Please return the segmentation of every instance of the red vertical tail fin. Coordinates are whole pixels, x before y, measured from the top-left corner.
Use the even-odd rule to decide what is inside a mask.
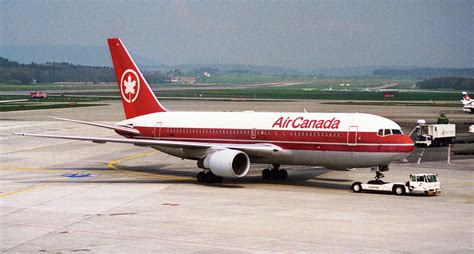
[[[147,114],[159,112],[165,112],[166,110],[159,102],[155,96],[147,82],[129,54],[122,42],[119,38],[108,38],[108,43],[115,72],[121,98],[125,113],[127,119]]]
[[[467,92],[465,91],[462,92],[463,96],[463,99],[466,101],[471,101],[471,99]]]

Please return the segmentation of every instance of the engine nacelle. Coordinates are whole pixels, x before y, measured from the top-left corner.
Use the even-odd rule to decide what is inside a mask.
[[[202,159],[198,160],[198,167],[208,169],[217,176],[233,178],[237,178],[245,176],[248,172],[250,168],[250,160],[247,154],[241,151],[234,150],[230,149],[223,149],[215,152],[209,155]]]

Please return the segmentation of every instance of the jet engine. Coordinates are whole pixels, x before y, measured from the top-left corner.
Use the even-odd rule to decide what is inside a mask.
[[[233,178],[237,178],[245,176],[248,172],[250,167],[250,160],[247,154],[241,151],[229,149],[222,149],[224,150],[219,150],[197,161],[198,167],[205,169],[208,169],[217,176]]]

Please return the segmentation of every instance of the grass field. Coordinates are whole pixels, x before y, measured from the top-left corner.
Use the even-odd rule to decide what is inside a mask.
[[[195,90],[185,90],[163,91],[155,92],[156,96],[161,98],[172,97],[218,98],[231,98],[254,99],[308,99],[331,100],[376,101],[384,101],[383,92],[375,91],[366,91],[362,90],[356,91],[328,91],[296,89],[289,87],[277,87],[275,88],[258,88],[236,89]],[[408,92],[394,92],[395,97],[390,100],[393,101],[459,101],[460,96],[460,92],[436,92],[414,91]],[[83,93],[75,94],[75,96],[102,96],[102,99],[118,99],[118,92],[99,92],[95,93]]]
[[[403,91],[394,91],[394,97],[390,101],[452,101],[457,103],[460,99],[460,91],[441,91],[411,90],[418,80],[392,80],[377,78],[320,79],[311,77],[283,76],[272,76],[227,74],[208,78],[205,80],[211,83],[222,84],[233,83],[228,85],[228,89],[223,89],[196,87],[192,85],[172,84],[155,84],[151,85],[153,89],[158,89],[156,95],[161,98],[174,97],[212,98],[269,99],[314,99],[338,101],[384,101],[382,89],[403,89]],[[119,99],[119,94],[116,84],[88,85],[67,85],[51,84],[17,85],[0,84],[0,91],[44,91],[48,93],[48,97],[40,102],[57,103],[63,107],[89,102],[94,102],[113,99]],[[233,87],[231,84],[258,83],[285,82],[288,81],[306,82],[303,84],[288,86],[264,87]],[[29,98],[29,96],[5,96],[0,96],[0,100],[5,100]],[[48,91],[66,91],[77,90],[77,92],[64,94],[50,92]],[[2,111],[14,109],[14,105],[4,106]],[[391,82],[398,82],[398,85],[390,86]],[[17,105],[17,109],[23,108]]]
[[[0,112],[14,111],[27,110],[51,109],[56,108],[65,108],[86,107],[97,106],[106,105],[104,104],[95,104],[77,103],[73,102],[69,103],[57,103],[35,102],[23,102],[21,103],[4,103],[0,104]]]
[[[309,80],[305,77],[293,76],[270,76],[251,74],[221,74],[217,75],[214,75],[210,77],[200,77],[199,82],[200,83],[223,84],[251,84],[262,83],[281,82],[299,80],[299,81],[304,80]]]

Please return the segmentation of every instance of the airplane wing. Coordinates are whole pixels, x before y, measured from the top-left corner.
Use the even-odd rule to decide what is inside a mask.
[[[253,144],[243,144],[221,143],[194,142],[150,139],[131,138],[127,139],[119,138],[106,138],[96,137],[52,135],[23,133],[15,133],[15,135],[48,138],[64,139],[85,141],[89,141],[102,144],[110,142],[113,143],[118,143],[131,144],[139,146],[160,147],[177,148],[212,149],[216,150],[225,148],[243,151],[252,157],[262,157],[269,155],[274,152],[278,152],[284,150],[280,147],[269,143]]]

